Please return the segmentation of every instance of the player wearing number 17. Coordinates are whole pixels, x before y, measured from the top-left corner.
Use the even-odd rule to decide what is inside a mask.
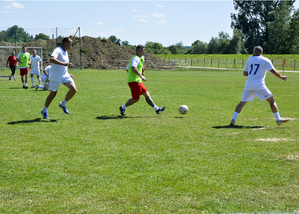
[[[267,100],[273,113],[277,123],[277,125],[281,125],[281,124],[289,121],[289,119],[282,119],[279,114],[277,105],[275,100],[272,94],[265,84],[265,80],[266,72],[269,71],[279,78],[285,81],[287,80],[287,76],[282,76],[274,67],[271,62],[268,58],[262,56],[263,50],[261,46],[256,46],[253,51],[253,56],[250,56],[245,66],[243,75],[248,77],[245,85],[240,103],[237,106],[233,115],[230,125],[235,125],[236,120],[240,112],[247,102],[252,102],[256,96],[261,100],[259,101]]]

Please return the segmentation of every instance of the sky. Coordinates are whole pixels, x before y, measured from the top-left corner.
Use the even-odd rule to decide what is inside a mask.
[[[39,33],[43,33],[49,35],[52,39],[52,35],[56,36],[56,27],[58,30],[58,35],[67,36],[75,34],[76,30],[80,27],[81,36],[85,36],[107,38],[112,35],[123,41],[128,41],[130,45],[146,44],[146,42],[156,42],[161,44],[165,47],[182,42],[184,46],[191,46],[192,43],[197,40],[208,43],[212,37],[218,37],[218,33],[222,31],[232,36],[233,32],[230,27],[231,21],[230,14],[239,12],[234,10],[233,1],[226,0],[212,1],[197,0],[189,1],[168,1],[170,0],[158,1],[151,0],[145,1],[141,0],[123,1],[111,1],[92,0],[88,1],[78,0],[68,1],[22,0],[18,1],[8,0],[0,0],[0,30],[5,30],[14,25],[24,28],[26,32],[34,36]],[[295,8],[299,8],[299,2],[294,3]]]

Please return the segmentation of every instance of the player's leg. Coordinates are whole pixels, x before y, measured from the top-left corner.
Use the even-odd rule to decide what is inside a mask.
[[[147,91],[145,87],[144,87],[146,91],[141,94],[145,97],[147,103],[152,107],[153,107],[157,114],[159,114],[164,111],[166,107],[161,108],[155,105],[151,97],[149,92]]]
[[[16,82],[15,72],[16,68],[16,66],[15,65],[12,65],[11,69],[12,71],[12,76]]]
[[[34,75],[32,70],[31,68],[30,78],[31,76],[32,87],[30,88],[34,88],[35,87],[34,80]]]
[[[41,85],[41,79],[39,75],[37,75],[38,85]]]
[[[131,98],[123,105],[119,107],[120,112],[122,116],[126,116],[125,115],[126,108],[130,106],[139,101],[139,100],[141,93],[140,86],[139,88],[138,83],[134,82],[128,83],[129,86],[131,91],[132,98]]]
[[[69,81],[71,82],[65,82],[64,85],[69,88],[69,90],[66,95],[64,100],[58,105],[63,109],[64,113],[69,114],[69,112],[66,107],[67,102],[74,96],[77,91],[76,85],[75,85],[74,81]]]
[[[289,121],[289,119],[283,119],[281,118],[279,113],[278,108],[276,101],[273,96],[271,97],[267,99],[265,99],[269,102],[271,110],[273,113],[275,118],[278,125],[282,125],[281,124]]]

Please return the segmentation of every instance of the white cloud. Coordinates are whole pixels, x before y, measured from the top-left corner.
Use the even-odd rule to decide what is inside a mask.
[[[96,23],[99,25],[104,25],[104,23],[99,21],[99,22]]]
[[[12,8],[19,9],[24,9],[25,8],[24,5],[16,3],[17,2],[13,2],[11,5]]]
[[[11,6],[7,6],[4,8],[9,9],[11,8]]]
[[[162,21],[157,21],[158,24],[166,24],[168,22],[165,20],[160,20]]]
[[[140,19],[137,21],[141,22],[145,22],[145,23],[150,21],[145,19],[144,19]]]
[[[132,12],[137,12],[137,9],[133,9]]]
[[[163,5],[159,4],[155,5],[158,7],[165,7]]]
[[[154,13],[153,16],[157,18],[162,17],[166,16],[164,15],[166,14],[160,14]]]

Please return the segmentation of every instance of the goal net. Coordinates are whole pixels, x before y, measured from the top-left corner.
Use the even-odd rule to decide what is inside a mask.
[[[1,70],[4,70],[7,64],[8,57],[11,56],[12,52],[16,52],[15,53],[16,58],[21,51],[22,51],[22,47],[4,46],[0,46],[0,52],[1,56],[0,67]],[[29,52],[31,56],[34,49],[35,51],[36,49],[38,55],[43,59],[43,51],[42,47],[26,47],[28,54]]]

